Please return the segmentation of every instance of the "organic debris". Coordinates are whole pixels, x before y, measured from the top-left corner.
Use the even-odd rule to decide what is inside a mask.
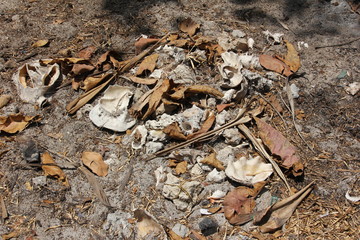
[[[25,116],[21,114],[12,114],[14,115],[4,116],[0,116],[0,131],[6,132],[11,134],[23,131],[30,123],[38,121],[41,119],[40,116]]]
[[[82,155],[81,159],[84,165],[88,167],[92,172],[99,176],[105,177],[108,173],[108,165],[104,162],[102,157],[99,153],[93,152],[83,152]]]
[[[67,179],[64,173],[61,169],[61,168],[57,166],[55,162],[51,156],[48,152],[44,152],[41,156],[41,158],[42,168],[46,176],[54,177],[64,184],[65,186],[69,186],[68,180]]]

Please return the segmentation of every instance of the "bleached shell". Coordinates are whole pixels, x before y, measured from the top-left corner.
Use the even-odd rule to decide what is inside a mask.
[[[271,175],[273,171],[271,164],[267,164],[262,162],[260,157],[258,155],[257,157],[248,159],[243,157],[236,161],[229,161],[225,172],[228,177],[234,181],[238,182],[245,185],[252,185],[258,182],[263,181]]]
[[[193,105],[192,108],[188,109],[183,112],[179,114],[177,114],[177,121],[179,124],[179,126],[185,135],[188,135],[197,131],[201,128],[200,124],[204,114],[204,110],[201,109],[195,105]]]
[[[148,130],[146,129],[144,125],[138,125],[133,131],[131,135],[131,136],[133,139],[132,143],[132,148],[135,149],[141,149],[145,143],[146,142],[146,138],[148,134]],[[136,137],[137,139],[135,139],[135,135]]]

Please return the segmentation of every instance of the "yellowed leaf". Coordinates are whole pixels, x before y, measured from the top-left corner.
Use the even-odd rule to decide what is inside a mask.
[[[4,116],[0,116],[0,131],[3,131],[9,133],[14,133],[19,132],[26,128],[32,121],[36,121],[40,119],[39,116],[24,116],[21,114],[12,114],[14,115]]]
[[[93,172],[97,175],[100,176],[106,176],[108,172],[108,165],[104,162],[102,157],[99,153],[93,152],[88,152],[86,151],[82,153],[82,157],[81,159],[85,166],[86,166]]]
[[[0,108],[1,108],[8,104],[8,103],[11,99],[11,96],[9,95],[1,95],[0,98]]]
[[[32,47],[43,47],[47,45],[48,45],[49,41],[50,40],[44,40],[46,39],[42,40],[39,40],[32,44]]]
[[[225,170],[225,168],[222,163],[222,162],[217,159],[216,157],[216,153],[212,153],[206,157],[200,161],[202,162],[200,163],[203,163],[214,167],[219,170]]]
[[[65,186],[69,186],[69,184],[65,175],[61,168],[55,165],[56,163],[48,152],[44,152],[41,156],[42,168],[46,176],[54,177],[64,184]]]
[[[191,19],[192,18],[188,18],[180,22],[179,26],[179,30],[186,33],[190,36],[193,36],[200,27],[200,24],[198,24]]]
[[[26,182],[25,185],[25,186],[28,191],[32,191],[33,189],[33,187],[30,182]]]
[[[156,63],[159,56],[159,54],[152,54],[152,55],[145,57],[145,58],[140,65],[136,73],[137,77],[139,75],[141,75],[146,71],[153,72],[156,66]]]
[[[301,65],[300,62],[300,58],[298,53],[293,45],[294,44],[292,44],[286,40],[283,41],[287,44],[286,45],[288,50],[287,55],[286,55],[284,60],[283,60],[290,68],[293,73],[297,72]]]
[[[134,216],[137,220],[138,235],[142,238],[141,239],[145,238],[148,235],[152,233],[156,235],[156,234],[160,234],[162,232],[162,228],[160,224],[159,224],[150,216],[143,210],[139,209],[138,209],[134,211]]]
[[[187,161],[183,161],[179,163],[176,166],[175,171],[177,175],[185,173],[187,170]]]

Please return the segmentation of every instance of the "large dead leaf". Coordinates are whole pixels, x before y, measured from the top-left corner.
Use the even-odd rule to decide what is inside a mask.
[[[81,159],[85,166],[87,166],[93,172],[97,175],[100,176],[106,176],[108,172],[108,165],[104,162],[102,157],[99,153],[93,152],[86,152],[86,151],[82,153],[82,155]]]
[[[264,233],[272,232],[278,229],[285,224],[287,220],[291,217],[296,208],[307,195],[312,191],[314,185],[314,181],[300,191],[293,195],[276,203],[268,208],[264,210],[257,213],[254,218],[254,224],[260,225],[260,231]]]
[[[37,121],[41,118],[38,116],[25,116],[21,114],[11,114],[13,115],[5,116],[0,116],[0,131],[3,131],[9,133],[14,133],[19,132],[25,129],[31,122]]]
[[[78,168],[81,172],[83,172],[88,180],[88,181],[92,187],[96,195],[102,203],[106,206],[111,207],[111,205],[108,198],[105,193],[102,187],[101,187],[94,174],[89,171],[88,169],[83,166],[82,166]]]
[[[135,43],[135,53],[138,54],[145,49],[150,45],[155,43],[159,41],[161,39],[155,38],[146,38],[142,37],[138,39]]]
[[[61,168],[55,165],[56,163],[48,152],[44,152],[41,156],[42,168],[46,176],[50,176],[56,178],[60,181],[66,186],[69,186],[69,184],[65,175]]]
[[[288,50],[287,54],[283,60],[290,68],[293,73],[297,72],[300,67],[300,58],[298,53],[295,48],[291,43],[286,40],[283,41],[287,44],[286,45]]]
[[[303,174],[303,166],[299,158],[296,154],[296,149],[279,131],[275,129],[270,125],[258,118],[254,117],[256,121],[259,130],[259,134],[264,144],[268,147],[272,154],[279,156],[282,160],[282,166],[288,169],[292,169],[292,174],[295,176],[299,176]]]
[[[186,93],[198,94],[202,93],[203,94],[207,94],[212,95],[218,98],[222,98],[224,95],[222,92],[216,89],[206,85],[194,85],[190,86],[182,86],[175,90],[175,92],[169,96],[173,99],[176,100],[184,99],[186,97]]]
[[[163,129],[163,132],[169,136],[170,137],[177,140],[186,140],[187,138],[182,132],[180,128],[176,122],[169,125]]]
[[[200,161],[202,162],[200,163],[203,163],[214,167],[220,171],[223,170],[225,170],[225,168],[222,163],[221,161],[216,158],[216,153],[212,153],[206,157]]]
[[[192,18],[187,18],[179,23],[179,30],[186,33],[190,36],[193,36],[200,27],[200,24],[198,24],[191,19]]]
[[[145,106],[148,106],[147,110],[143,116],[142,115],[142,120],[144,120],[149,117],[152,113],[154,113],[156,109],[160,104],[163,96],[170,88],[170,80],[166,79],[162,81],[159,81],[155,87],[151,90],[146,93],[140,98],[138,102],[131,107],[129,111],[134,115],[136,116],[140,116]]]
[[[247,187],[241,186],[236,188],[230,192],[225,196],[223,204],[224,208],[224,213],[226,218],[230,224],[236,225],[240,225],[250,221],[252,219],[251,214],[255,206],[255,198],[257,195],[265,185],[265,182],[260,182],[255,184],[253,189]]]
[[[259,57],[259,61],[262,66],[267,69],[284,75],[287,76],[289,76],[293,74],[289,66],[280,60],[276,58],[269,55],[260,55]]]
[[[142,75],[145,71],[151,72],[149,73],[153,72],[156,66],[156,63],[159,56],[159,54],[153,54],[151,55],[146,57],[141,63],[136,73],[137,77],[138,75]]]

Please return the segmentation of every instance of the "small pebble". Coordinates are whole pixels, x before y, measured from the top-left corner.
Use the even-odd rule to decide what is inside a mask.
[[[217,232],[218,228],[219,227],[217,222],[211,218],[210,217],[206,217],[199,223],[199,227],[201,231],[204,236],[208,236],[213,234]]]

